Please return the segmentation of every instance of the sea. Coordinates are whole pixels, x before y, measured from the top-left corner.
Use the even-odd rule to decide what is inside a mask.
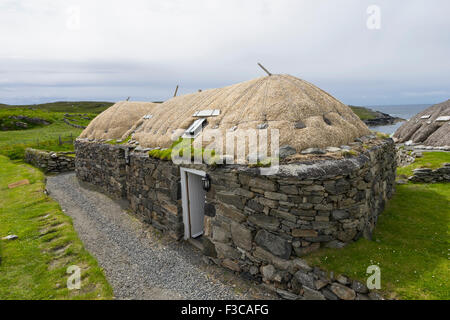
[[[367,106],[368,108],[388,114],[392,116],[397,117],[408,120],[418,113],[433,105],[431,104],[412,104],[410,105],[385,105]],[[398,123],[391,125],[378,126],[374,127],[370,127],[370,129],[378,131],[384,133],[392,135],[404,122],[398,122]]]

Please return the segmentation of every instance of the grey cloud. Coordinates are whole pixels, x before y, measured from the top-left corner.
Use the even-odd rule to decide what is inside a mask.
[[[81,30],[72,32],[65,27],[66,6],[55,0],[18,0],[12,8],[12,1],[5,2],[9,9],[0,11],[0,36],[2,47],[0,54],[0,102],[32,101],[36,99],[88,99],[115,100],[127,95],[150,100],[161,100],[170,97],[177,83],[181,86],[181,94],[203,89],[223,86],[265,75],[255,64],[260,61],[275,73],[288,73],[309,81],[328,91],[346,103],[359,104],[432,103],[447,99],[450,91],[450,20],[447,16],[450,6],[447,0],[375,1],[358,0],[288,1],[215,1],[211,0],[167,1],[95,1],[78,0],[70,3],[81,7]],[[366,10],[369,4],[378,4],[382,10],[381,31],[368,30],[366,26],[367,15]]]

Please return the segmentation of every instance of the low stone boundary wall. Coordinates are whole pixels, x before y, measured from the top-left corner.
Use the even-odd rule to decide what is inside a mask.
[[[70,126],[71,126],[75,128],[82,129],[86,129],[86,127],[85,126],[77,125],[79,124],[74,124],[69,121],[69,119],[65,118],[64,117],[63,121]]]
[[[42,170],[47,173],[58,173],[74,171],[75,169],[75,152],[48,152],[31,148],[27,148],[25,152],[25,162],[26,162]]]
[[[341,247],[362,237],[370,238],[380,214],[394,190],[396,165],[396,154],[393,140],[386,140],[381,144],[354,158],[282,165],[278,174],[271,176],[260,176],[258,168],[234,165],[214,167],[203,165],[185,165],[181,166],[205,171],[211,177],[211,189],[206,196],[204,234],[202,238],[204,255],[215,263],[267,284],[285,298],[302,299],[368,299],[367,288],[342,276],[337,279],[316,268],[311,268],[300,258],[323,247]],[[134,147],[104,144],[78,139],[75,144],[76,150],[76,172],[79,179],[96,185],[102,190],[116,197],[127,198],[133,212],[146,222],[178,239],[184,236],[184,229],[181,199],[180,167],[171,162],[150,158],[147,153],[133,152]]]
[[[427,168],[420,168],[413,170],[413,175],[408,179],[413,182],[428,183],[435,183],[450,182],[450,163],[445,163],[443,167],[434,170]]]
[[[406,149],[402,146],[396,146],[396,156],[397,166],[399,167],[403,167],[407,166],[411,164],[415,161],[416,157],[415,156],[415,152],[411,150]]]

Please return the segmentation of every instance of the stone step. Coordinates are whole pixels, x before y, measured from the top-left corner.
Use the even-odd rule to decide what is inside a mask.
[[[199,250],[203,252],[204,248],[204,246],[201,240],[201,237],[200,237],[196,239],[191,238],[186,241],[195,247]]]

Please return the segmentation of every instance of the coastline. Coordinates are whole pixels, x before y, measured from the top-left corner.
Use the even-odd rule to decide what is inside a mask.
[[[383,112],[374,110],[366,107],[348,105],[360,118],[367,126],[372,127],[391,125],[401,122],[406,121],[405,119],[399,118]]]

